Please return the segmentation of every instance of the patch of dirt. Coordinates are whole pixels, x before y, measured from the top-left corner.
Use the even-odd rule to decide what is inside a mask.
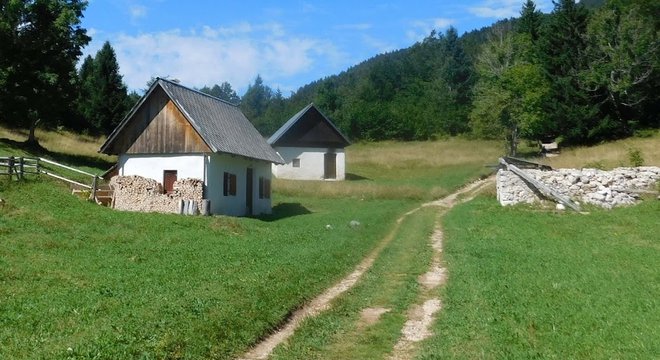
[[[366,308],[361,311],[360,315],[360,319],[358,323],[358,328],[361,328],[372,325],[378,322],[381,316],[388,312],[392,310],[388,308],[379,307],[374,308]]]
[[[440,227],[437,227],[431,237],[431,245],[433,249],[436,253],[441,253],[442,251],[444,233]]]
[[[440,285],[444,283],[446,278],[446,269],[436,264],[427,272],[419,277],[418,281],[425,289],[430,290],[435,288]]]
[[[402,330],[403,340],[407,341],[416,342],[422,341],[432,335],[429,328],[434,318],[433,317],[436,312],[440,310],[442,305],[440,299],[430,299],[425,301],[422,306],[416,305],[414,306],[409,314],[409,318],[406,322]]]
[[[439,299],[432,297],[429,291],[446,282],[446,269],[441,266],[441,257],[443,242],[443,230],[438,225],[430,239],[434,253],[429,271],[419,277],[418,281],[426,290],[422,292],[420,301],[424,301],[422,305],[413,305],[409,310],[407,315],[408,319],[401,331],[402,336],[394,347],[389,359],[394,360],[410,359],[414,357],[415,344],[433,335],[430,328],[435,318],[436,313],[441,310],[442,304]],[[490,178],[475,182],[442,199],[427,203],[421,206],[438,206],[443,208],[441,215],[459,203],[470,201],[485,187],[492,184],[494,179]]]
[[[430,327],[435,318],[435,314],[441,309],[443,303],[438,299],[429,299],[421,305],[415,305],[408,311],[408,318],[402,330],[402,336],[394,347],[393,352],[390,356],[390,360],[397,360],[410,359],[413,348],[413,344],[424,340],[432,335]]]

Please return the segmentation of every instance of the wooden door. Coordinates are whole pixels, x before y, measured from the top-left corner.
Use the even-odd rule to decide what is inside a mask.
[[[163,184],[164,192],[167,193],[171,193],[173,190],[173,186],[177,179],[177,171],[175,170],[164,170],[163,177]]]
[[[328,153],[324,154],[324,178],[327,179],[335,179],[336,177],[336,154],[334,153]]]
[[[251,168],[247,168],[246,175],[246,206],[248,211],[247,215],[252,215],[253,213],[253,169]]]

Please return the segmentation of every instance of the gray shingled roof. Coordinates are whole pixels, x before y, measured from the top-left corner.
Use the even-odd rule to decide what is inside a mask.
[[[186,87],[174,82],[162,79],[158,79],[145,95],[145,99],[156,86],[160,86],[167,94],[199,134],[212,151],[237,155],[275,163],[283,163],[282,159],[255,128],[236,105]],[[134,112],[133,110],[111,135],[101,149],[102,150],[114,139]]]
[[[311,103],[294,115],[273,134],[267,141],[268,144],[274,144],[301,119],[303,115],[313,107],[320,113],[323,118],[337,133],[346,143],[346,144],[350,144],[350,142],[342,132],[312,103]]]

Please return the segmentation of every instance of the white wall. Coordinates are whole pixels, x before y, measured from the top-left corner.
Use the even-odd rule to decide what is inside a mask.
[[[247,171],[248,166],[253,169],[253,215],[264,214],[268,214],[272,212],[271,199],[259,199],[259,176],[267,179],[271,179],[271,172],[270,163],[224,154],[214,154],[207,157],[208,180],[206,198],[210,200],[211,204],[211,212],[215,214],[223,214],[237,216],[249,215],[247,205],[246,207]],[[223,191],[224,171],[236,175],[236,196],[231,195],[224,196]]]
[[[328,152],[332,152],[336,153],[336,180],[345,180],[345,156],[344,149],[340,148],[335,149],[319,148],[276,147],[275,150],[281,155],[285,162],[283,165],[272,164],[272,171],[275,177],[284,179],[305,180],[324,180],[324,154]],[[300,159],[300,167],[296,168],[291,165],[294,158]]]
[[[177,179],[194,178],[204,180],[205,170],[205,154],[173,154],[145,155],[123,154],[119,156],[119,175],[126,176],[133,175],[137,175],[155,180],[162,184],[163,182],[163,170],[177,170]]]
[[[163,170],[177,170],[177,179],[191,178],[202,179],[204,183],[204,198],[210,200],[212,214],[220,214],[236,216],[267,214],[272,212],[271,199],[259,199],[259,177],[271,179],[271,168],[270,163],[224,154],[204,154],[144,155],[122,154],[119,158],[119,174],[124,176],[135,175],[153,179],[163,184]],[[253,214],[248,214],[248,209],[246,205],[246,176],[248,167],[253,168]],[[223,196],[223,190],[224,172],[235,174],[237,178],[236,196]]]

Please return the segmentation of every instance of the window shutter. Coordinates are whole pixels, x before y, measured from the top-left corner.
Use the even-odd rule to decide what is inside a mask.
[[[230,184],[230,190],[229,188],[230,195],[236,196],[236,175],[234,174],[229,174]]]
[[[223,177],[223,195],[226,196],[228,195],[229,186],[228,181],[229,181],[229,177],[227,172],[224,172]]]
[[[259,199],[263,199],[264,197],[264,179],[263,177],[259,177]]]

